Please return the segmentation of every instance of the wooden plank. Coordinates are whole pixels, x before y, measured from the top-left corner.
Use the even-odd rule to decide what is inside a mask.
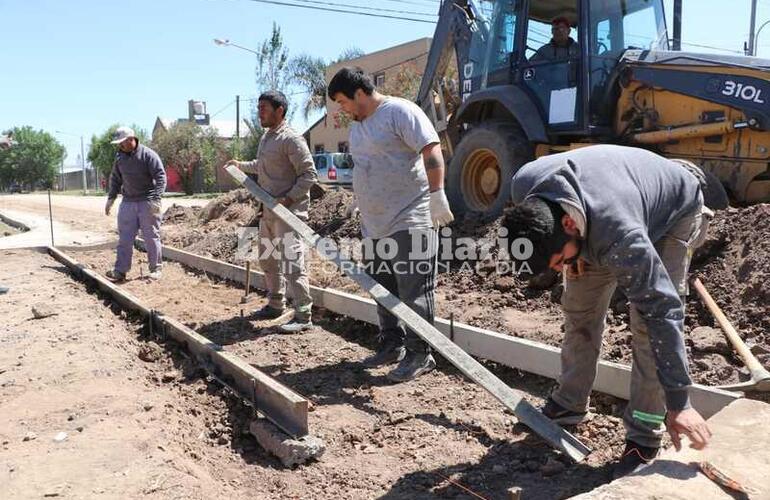
[[[471,355],[556,380],[560,373],[560,349],[549,345],[455,322],[454,327],[454,342],[462,349]],[[372,324],[378,325],[376,302],[370,299],[339,291],[311,286],[311,293],[316,307],[323,307],[333,312]],[[600,360],[593,390],[628,400],[630,395],[630,382],[631,368],[623,364]],[[246,273],[244,268],[169,247],[163,247],[164,256],[193,268],[216,276],[225,277],[217,272],[227,268],[226,275],[235,282],[244,283]],[[691,390],[692,405],[707,419],[739,397],[738,394],[716,388],[695,384]],[[450,321],[436,317],[435,327],[446,336],[450,336]],[[252,282],[259,288],[263,288],[264,274],[252,270]]]
[[[162,331],[181,344],[210,371],[225,382],[243,398],[255,404],[256,409],[272,422],[293,437],[300,437],[308,434],[308,400],[239,358],[234,354],[224,351],[223,347],[211,341],[174,319],[155,312],[153,316],[153,326],[156,331]],[[49,254],[68,267],[77,278],[90,280],[127,310],[136,311],[146,318],[151,316],[151,310],[136,297],[80,264],[70,257],[56,248],[48,247]]]
[[[334,243],[326,240],[325,244],[317,245],[321,237],[285,207],[279,204],[265,191],[236,167],[230,166],[226,168],[229,174],[243,185],[268,209],[295,231],[304,242],[312,247],[324,258],[335,263],[343,272],[357,283],[381,305],[400,319],[434,349],[469,378],[480,385],[513,412],[521,422],[528,426],[554,447],[561,450],[574,461],[582,461],[591,450],[575,437],[546,417],[525,400],[523,394],[510,388],[481,364],[438,331],[433,325],[421,317],[363,271],[358,264],[342,256]]]

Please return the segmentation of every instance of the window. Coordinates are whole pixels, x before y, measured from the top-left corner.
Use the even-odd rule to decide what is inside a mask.
[[[540,0],[531,2],[528,15],[525,57],[531,61],[564,61],[579,57],[579,47],[577,41],[579,40],[577,23],[578,17],[577,4],[575,0],[569,0],[557,3],[550,0]]]
[[[314,153],[317,154],[324,153],[325,151],[324,145],[322,144],[315,144],[314,147]]]
[[[373,80],[376,87],[381,87],[384,85],[385,79],[385,74],[383,73],[377,73],[373,75]]]
[[[342,153],[346,153],[349,152],[349,145],[347,141],[343,141],[338,143],[338,152]]]

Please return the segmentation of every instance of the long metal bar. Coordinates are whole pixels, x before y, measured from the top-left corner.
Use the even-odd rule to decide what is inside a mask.
[[[320,237],[284,206],[276,203],[275,199],[235,166],[227,166],[226,171],[248,190],[280,219],[295,231],[310,247],[315,248],[319,255],[335,263],[340,269],[373,297],[376,301],[401,320],[446,359],[472,380],[480,385],[513,412],[521,422],[528,426],[554,447],[562,451],[575,461],[582,461],[591,450],[574,436],[570,434],[546,417],[526,401],[521,393],[510,388],[472,357],[449,340],[427,321],[421,317],[363,271],[359,265],[341,254],[333,242],[326,241],[319,245]]]
[[[206,338],[174,319],[157,313],[146,306],[137,298],[76,261],[56,248],[48,247],[49,254],[68,267],[76,277],[94,282],[103,291],[109,294],[125,309],[138,312],[143,318],[150,318],[154,331],[163,332],[184,346],[205,367],[211,371],[214,376],[226,382],[229,387],[235,389],[240,397],[250,402],[254,400],[254,394],[259,398],[259,412],[291,436],[300,437],[308,434],[308,400],[252,366],[234,354],[224,351],[222,347]]]
[[[557,378],[560,373],[560,349],[549,345],[461,323],[454,321],[454,339],[451,333],[452,327],[450,319],[435,318],[436,328],[470,355],[548,378]],[[378,324],[376,304],[373,300],[339,291],[311,286],[310,290],[315,304],[332,312],[372,324]],[[163,246],[164,259],[177,262],[185,266],[242,284],[246,281],[245,268],[171,247]],[[630,366],[600,359],[593,390],[628,400],[630,396],[630,386],[631,370]],[[741,396],[736,393],[717,388],[694,384],[690,391],[693,406],[707,419]],[[259,271],[251,271],[249,275],[253,287],[265,290],[264,277]],[[137,244],[144,250],[144,242],[138,239]]]

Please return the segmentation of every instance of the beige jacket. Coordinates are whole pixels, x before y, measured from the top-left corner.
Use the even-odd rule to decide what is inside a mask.
[[[261,139],[256,159],[248,162],[238,162],[238,166],[245,172],[257,175],[257,184],[276,198],[288,196],[293,201],[290,209],[299,217],[308,218],[309,190],[318,180],[317,174],[311,154],[304,138],[292,129],[284,121],[278,126],[265,132]]]

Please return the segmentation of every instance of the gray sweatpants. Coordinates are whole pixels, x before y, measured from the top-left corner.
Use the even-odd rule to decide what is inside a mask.
[[[305,245],[292,229],[269,210],[264,210],[259,225],[258,240],[259,264],[265,275],[266,286],[268,293],[269,305],[275,308],[283,309],[287,287],[292,300],[296,318],[300,320],[307,320],[311,317],[312,300],[310,293],[305,261]]]
[[[148,258],[149,271],[153,271],[161,266],[162,260],[160,234],[161,218],[161,213],[153,213],[151,201],[127,201],[123,200],[120,204],[117,217],[119,238],[116,260],[114,269],[119,272],[125,274],[131,269],[134,239],[141,228]]]
[[[584,274],[576,278],[565,278],[565,288],[562,297],[562,305],[565,317],[565,336],[562,346],[561,361],[562,369],[558,384],[552,395],[555,402],[571,411],[584,412],[588,409],[590,391],[595,380],[607,310],[616,286],[615,277],[605,268],[586,265]],[[665,402],[663,390],[658,379],[646,324],[632,303],[630,314],[630,327],[632,334],[632,372],[629,402],[623,418],[627,439],[644,446],[658,447],[663,433],[662,425],[665,415]],[[693,250],[702,244],[705,238],[710,216],[701,209],[682,218],[668,233],[654,245],[672,281],[683,298],[687,293],[687,274]]]
[[[367,273],[424,319],[433,325],[435,313],[435,297],[436,255],[438,244],[437,234],[434,229],[401,230],[388,237],[364,242],[365,246],[370,245],[374,252],[364,251],[364,263]],[[378,304],[377,308],[380,328],[380,338],[382,342],[392,342],[405,346],[408,351],[421,353],[430,352],[430,347],[413,331],[405,329],[403,324],[385,308]]]

